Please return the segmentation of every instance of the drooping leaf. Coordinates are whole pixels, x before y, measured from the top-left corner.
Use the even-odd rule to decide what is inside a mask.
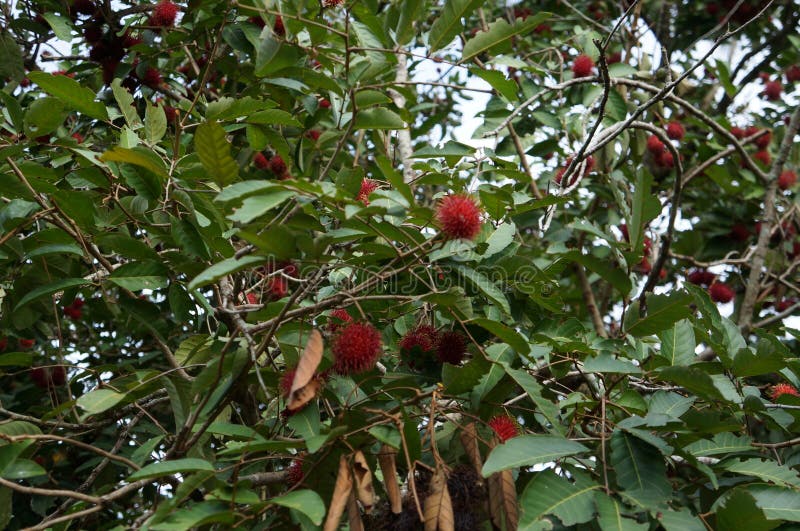
[[[489,455],[482,469],[482,473],[485,478],[498,471],[548,462],[563,457],[585,452],[588,448],[577,442],[561,437],[549,435],[522,435],[513,438],[495,447]]]
[[[479,32],[465,44],[462,53],[462,62],[468,61],[479,54],[505,43],[517,35],[529,33],[552,15],[547,12],[540,12],[525,19],[519,18],[515,19],[513,23],[510,23],[502,17],[489,25],[487,30]]]
[[[46,92],[62,101],[66,106],[90,117],[102,120],[108,120],[108,115],[104,104],[95,100],[95,94],[91,89],[81,86],[76,80],[64,75],[55,75],[39,71],[35,71],[28,74],[29,79],[40,86]]]
[[[238,165],[230,153],[230,145],[226,137],[225,130],[217,122],[207,122],[198,126],[194,136],[195,148],[202,164],[211,180],[220,186],[224,186],[238,179],[239,169]]]

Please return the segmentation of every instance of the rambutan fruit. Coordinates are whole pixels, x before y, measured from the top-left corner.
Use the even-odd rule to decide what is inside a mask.
[[[286,164],[280,155],[274,155],[269,159],[267,168],[273,173],[279,177],[284,175],[287,171],[287,166]]]
[[[286,471],[287,472],[286,479],[287,485],[292,486],[299,484],[303,480],[304,476],[303,465],[303,461],[299,459],[294,459],[287,468]]]
[[[771,156],[769,152],[765,150],[761,150],[756,152],[753,156],[753,158],[766,166],[769,166],[771,162]]]
[[[435,328],[429,325],[420,325],[406,333],[400,340],[398,344],[400,348],[400,357],[413,369],[421,369],[430,364],[436,349],[438,334]]]
[[[771,81],[766,83],[764,89],[763,94],[766,99],[771,101],[775,101],[780,99],[783,88],[782,84],[778,81]]]
[[[582,54],[575,58],[571,69],[573,73],[576,78],[586,77],[591,75],[593,69],[595,65],[594,61],[587,55]]]
[[[681,123],[676,121],[672,121],[667,125],[666,130],[667,136],[671,139],[680,141],[684,138],[685,134],[685,130]]]
[[[284,398],[288,398],[293,384],[296,372],[296,368],[286,369],[282,375],[279,381],[279,387],[281,394]]]
[[[83,135],[78,132],[76,132],[71,135],[71,137],[74,139],[79,143],[83,143],[84,142],[84,138]]]
[[[174,25],[179,8],[180,7],[169,0],[161,0],[154,8],[149,19],[149,23],[151,26],[162,27],[170,27]]]
[[[791,83],[795,82],[800,81],[800,66],[796,65],[792,65],[786,69],[785,73],[787,82]]]
[[[20,338],[18,341],[19,349],[24,350],[32,348],[35,343],[35,339],[30,339]]]
[[[745,130],[739,127],[731,127],[730,132],[735,138],[739,140],[743,139],[746,135]]]
[[[263,153],[259,152],[253,156],[253,162],[257,168],[262,169],[269,169],[269,160]]]
[[[713,283],[716,278],[715,274],[711,272],[706,270],[699,269],[690,272],[687,276],[687,280],[691,283],[696,285],[705,286],[709,286]]]
[[[773,385],[770,390],[770,394],[772,401],[777,400],[781,396],[785,395],[789,395],[793,396],[800,397],[800,392],[793,386],[789,384],[783,383],[778,383],[780,384]]]
[[[797,175],[794,171],[790,170],[784,170],[780,175],[778,179],[778,187],[782,190],[786,190],[792,187],[797,181]]]
[[[326,98],[321,98],[319,101],[319,107],[323,109],[327,109],[331,107],[331,102]]]
[[[279,14],[278,16],[276,16],[273,28],[274,33],[279,36],[285,36],[285,28],[284,23],[282,18]]]
[[[755,145],[761,149],[766,149],[769,145],[772,139],[772,132],[768,130],[766,133],[759,137],[754,141]]]
[[[329,314],[328,328],[330,332],[334,333],[338,331],[344,324],[352,322],[352,317],[348,314],[346,310],[339,308],[334,310]]]
[[[369,195],[376,190],[379,186],[377,182],[371,179],[365,178],[362,181],[360,189],[356,199],[362,202],[365,206],[369,205]]]
[[[453,331],[442,331],[439,335],[436,346],[436,355],[440,362],[456,365],[460,364],[467,354],[467,341],[465,336],[459,332]]]
[[[145,71],[142,79],[142,83],[146,86],[155,89],[161,85],[163,81],[162,76],[160,72],[157,68],[153,67],[148,67]]]
[[[647,140],[646,146],[648,151],[655,155],[660,155],[665,149],[665,144],[655,135],[650,135]]]
[[[481,229],[480,209],[473,199],[468,196],[460,194],[453,194],[441,198],[436,210],[436,218],[446,239],[464,239],[475,240]]]
[[[332,351],[334,355],[333,371],[342,375],[352,375],[361,373],[373,368],[381,354],[381,336],[377,329],[369,323],[363,322],[352,322],[343,327],[334,338],[332,345]]]
[[[510,439],[520,434],[520,428],[518,424],[514,419],[507,415],[497,415],[490,419],[488,423],[500,441],[505,442]]]
[[[736,292],[731,287],[726,284],[718,282],[714,282],[708,289],[711,300],[718,303],[727,303],[733,300]]]

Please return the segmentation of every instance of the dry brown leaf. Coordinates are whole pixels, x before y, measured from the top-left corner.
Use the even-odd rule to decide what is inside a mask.
[[[479,449],[475,423],[472,422],[464,426],[463,430],[459,434],[462,445],[468,458],[478,474],[480,476],[483,464]]]
[[[352,477],[346,457],[343,454],[340,458],[338,473],[334,488],[333,495],[328,511],[324,526],[324,531],[336,531],[339,527],[339,523],[343,514],[353,487]]]
[[[350,531],[364,531],[364,526],[354,493],[351,491],[348,500],[347,509],[348,507],[348,519]]]
[[[355,481],[355,491],[367,514],[369,515],[375,503],[376,496],[373,484],[373,479],[371,471],[363,453],[359,450],[354,454],[353,467],[353,473]]]
[[[511,530],[517,529],[519,517],[516,487],[513,478],[513,474],[511,470],[506,470],[493,474],[488,478],[489,498],[489,504],[492,520],[497,528]]]
[[[424,527],[425,531],[455,531],[454,524],[454,514],[451,500],[447,486],[447,481],[443,468],[437,468],[431,480],[429,493],[425,501],[424,508]]]
[[[316,371],[322,359],[324,347],[322,336],[318,330],[313,329],[296,368],[287,405],[287,411],[294,412],[300,410],[317,395],[322,384],[316,376]]]
[[[398,479],[396,469],[396,458],[397,450],[390,446],[383,444],[377,458],[383,477],[386,491],[390,504],[392,513],[399,514],[402,512],[402,497],[398,483]]]

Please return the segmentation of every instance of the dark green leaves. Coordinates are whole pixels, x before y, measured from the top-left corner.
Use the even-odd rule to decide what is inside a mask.
[[[624,491],[624,495],[636,503],[646,508],[655,507],[667,501],[671,495],[671,488],[666,476],[666,471],[663,459],[660,452],[656,448],[636,437],[624,431],[618,430],[613,433],[610,444],[611,450],[611,462],[617,478],[617,482]]]
[[[208,173],[209,178],[220,186],[224,186],[238,179],[239,168],[230,153],[230,145],[226,138],[225,130],[217,122],[207,122],[198,126],[195,136],[195,148],[203,166]]]
[[[428,41],[430,51],[433,52],[444,47],[451,42],[456,35],[462,30],[463,26],[461,19],[470,14],[482,4],[481,0],[448,0],[445,4],[444,9],[431,28]]]
[[[358,112],[354,125],[355,129],[367,129],[386,130],[401,129],[405,128],[405,124],[402,118],[394,112],[388,109],[381,107],[376,107]]]
[[[482,469],[482,473],[485,478],[498,471],[549,462],[564,457],[588,451],[586,447],[579,443],[561,437],[548,435],[522,435],[513,438],[495,447],[489,455]]]
[[[631,305],[625,317],[625,331],[633,336],[640,337],[651,335],[668,329],[676,322],[687,317],[691,314],[690,305],[693,299],[690,295],[685,292],[676,290],[664,295],[651,295],[647,297],[647,314],[641,319],[639,315],[639,307],[638,303]]]
[[[29,78],[47,92],[62,101],[66,106],[90,117],[102,120],[108,120],[108,115],[104,104],[95,101],[95,95],[93,91],[80,85],[76,80],[64,75],[54,75],[39,71],[29,73]]]
[[[56,98],[47,97],[37,99],[29,106],[24,118],[25,133],[32,137],[39,137],[55,131],[64,121],[68,113],[68,110],[63,102]]]
[[[531,32],[535,28],[544,21],[549,18],[551,14],[546,12],[540,12],[533,16],[528,17],[524,20],[520,18],[515,19],[513,23],[509,23],[504,19],[499,19],[489,25],[488,30],[479,32],[465,44],[462,53],[462,61],[466,62],[483,52],[491,49],[509,41],[514,36]]]

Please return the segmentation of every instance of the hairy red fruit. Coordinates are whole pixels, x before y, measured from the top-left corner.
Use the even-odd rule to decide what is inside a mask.
[[[780,175],[778,179],[778,187],[782,190],[786,190],[792,187],[797,181],[797,175],[794,171],[788,170],[784,170]]]
[[[0,352],[4,352],[7,348],[8,344],[8,338],[5,336],[1,337],[0,338]]]
[[[269,159],[262,153],[260,152],[255,154],[253,158],[253,162],[257,168],[262,169],[269,169]]]
[[[49,370],[45,367],[36,367],[32,369],[30,374],[31,378],[36,386],[44,389],[48,388],[49,376]]]
[[[768,100],[773,101],[779,100],[783,89],[782,84],[778,81],[771,81],[766,83],[764,89],[763,94]]]
[[[152,12],[148,23],[152,26],[161,27],[170,27],[174,25],[179,10],[179,6],[168,0],[163,0],[155,6]]]
[[[280,299],[286,296],[288,292],[288,282],[285,278],[281,277],[272,277],[267,281],[266,286],[266,290],[269,295],[274,299]]]
[[[497,415],[490,419],[488,423],[500,441],[504,442],[519,435],[520,431],[519,426],[515,420],[507,415]]]
[[[328,328],[330,332],[334,333],[338,331],[344,324],[352,322],[352,317],[348,314],[346,310],[340,308],[333,310],[330,314],[328,324]]]
[[[264,28],[266,24],[264,20],[259,16],[252,16],[248,18],[248,22],[252,23],[260,28]]]
[[[673,153],[667,150],[665,150],[656,157],[655,161],[657,166],[664,168],[673,168],[675,164]]]
[[[771,156],[769,152],[765,150],[761,150],[756,152],[753,156],[754,159],[760,162],[766,166],[769,166],[771,162]]]
[[[745,225],[741,223],[737,223],[732,226],[729,236],[735,240],[741,242],[746,241],[750,237],[750,233],[749,229]]]
[[[710,297],[714,302],[723,303],[727,303],[734,299],[735,293],[733,289],[726,284],[717,282],[711,285],[708,290]]]
[[[299,484],[303,480],[304,476],[303,468],[303,464],[302,460],[298,459],[294,459],[286,469],[287,474],[286,477],[286,481],[289,486],[293,486]]]
[[[665,149],[665,144],[655,135],[650,135],[647,140],[646,147],[648,151],[655,155],[660,155]]]
[[[279,388],[284,399],[289,397],[294,380],[296,372],[296,368],[286,369],[282,375],[279,381]]]
[[[315,130],[310,130],[306,132],[306,137],[314,141],[318,141],[321,135],[321,131],[314,129]]]
[[[35,343],[35,339],[29,339],[21,338],[18,340],[19,348],[24,350],[32,348]]]
[[[162,76],[159,70],[154,67],[148,67],[145,71],[144,75],[142,79],[142,83],[146,86],[155,89],[161,85],[163,81]]]
[[[287,166],[286,164],[280,155],[274,155],[268,162],[268,168],[271,172],[280,177],[286,174],[287,170]]]
[[[549,33],[551,30],[551,26],[547,24],[539,24],[534,28],[534,32],[537,34]]]
[[[617,51],[609,55],[607,59],[607,64],[609,65],[622,62],[621,61],[621,52]]]
[[[575,77],[577,78],[590,76],[595,65],[594,61],[587,55],[583,54],[575,58],[572,67],[572,71]]]
[[[421,325],[405,333],[399,342],[400,352],[401,357],[413,368],[421,368],[432,356],[436,348],[438,334],[435,328],[429,325]]]
[[[525,7],[516,6],[513,10],[513,14],[514,18],[521,18],[525,20],[534,13],[531,8]]]
[[[796,65],[792,65],[786,69],[785,73],[787,82],[791,83],[795,82],[800,81],[800,66]]]
[[[174,107],[166,105],[163,108],[163,109],[168,123],[173,124],[175,123],[178,117],[178,110]]]
[[[327,99],[322,97],[319,101],[319,107],[325,109],[327,109],[331,107],[331,102]]]
[[[90,25],[85,28],[83,32],[84,37],[88,44],[93,44],[97,43],[102,40],[103,32],[101,26]]]
[[[554,182],[560,186],[564,175],[567,169],[572,162],[573,157],[568,157],[566,160],[565,165],[557,171],[554,177]],[[593,170],[595,163],[594,157],[590,155],[585,157],[586,165],[583,174],[584,177],[590,173]],[[574,169],[572,175],[569,180],[568,186],[573,186],[578,179],[578,173]]]
[[[31,84],[31,82],[29,78],[25,77],[19,83],[22,88],[26,88],[30,86]]]
[[[800,392],[793,386],[789,384],[784,383],[780,383],[771,387],[770,391],[770,395],[773,401],[784,395],[789,395],[793,396],[800,397]]]
[[[332,350],[334,357],[333,371],[342,375],[352,375],[361,373],[373,368],[381,354],[381,336],[377,329],[369,323],[363,322],[353,322],[342,328],[335,338],[332,344]]]
[[[285,28],[284,23],[282,18],[279,14],[278,16],[276,16],[273,28],[274,33],[279,36],[285,36]]]
[[[259,304],[260,302],[259,296],[255,293],[251,292],[246,294],[246,300],[248,304],[253,304],[251,305]]]
[[[83,135],[77,132],[76,132],[71,135],[71,137],[74,139],[79,143],[83,143],[84,142],[84,138]]]
[[[798,300],[793,298],[787,298],[789,299],[784,298],[775,305],[775,309],[779,312],[785,311],[792,307]]]
[[[684,138],[685,134],[685,130],[681,123],[676,121],[672,121],[667,125],[666,130],[667,136],[671,139],[680,141]]]
[[[436,357],[443,363],[449,363],[455,365],[460,364],[467,354],[467,344],[466,337],[461,333],[454,331],[444,331],[439,334],[436,347]]]
[[[772,138],[772,131],[767,131],[766,133],[759,137],[755,141],[755,145],[762,149],[766,149],[771,142]]]
[[[368,178],[363,178],[360,189],[356,199],[360,201],[365,205],[369,205],[369,195],[373,192],[379,187],[378,183]]]
[[[687,276],[687,280],[691,283],[697,285],[704,286],[708,286],[712,284],[716,278],[715,274],[709,271],[705,270],[695,270],[690,272]]]
[[[57,386],[65,385],[67,376],[66,368],[61,365],[50,368],[50,378],[53,384]]]
[[[464,239],[475,240],[481,229],[480,209],[472,198],[461,194],[454,194],[443,197],[440,201],[436,211],[436,217],[443,233],[447,239]]]
[[[739,127],[731,127],[730,132],[735,138],[739,140],[743,139],[746,135],[746,134],[745,130]]]

